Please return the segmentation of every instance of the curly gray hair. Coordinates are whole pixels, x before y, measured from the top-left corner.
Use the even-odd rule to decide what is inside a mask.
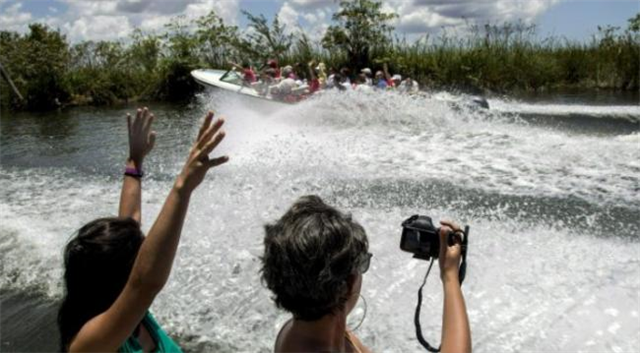
[[[316,195],[301,197],[276,223],[265,225],[264,254],[262,258],[262,279],[273,293],[273,299],[277,306],[291,312],[295,318],[305,320],[316,320],[327,314],[343,309],[348,297],[348,276],[357,273],[358,266],[368,249],[368,240],[363,227],[351,219],[351,215],[345,214],[326,204]]]

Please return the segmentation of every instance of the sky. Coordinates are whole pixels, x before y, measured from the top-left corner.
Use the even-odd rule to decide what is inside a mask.
[[[104,0],[0,0],[0,30],[26,31],[28,23],[41,22],[59,29],[72,41],[127,39],[136,27],[148,32],[160,33],[171,18],[179,15],[194,19],[213,10],[229,24],[246,27],[246,20],[240,11],[245,10],[255,14],[263,14],[270,19],[277,15],[290,32],[301,28],[318,40],[331,23],[331,16],[337,7],[337,1],[331,0]],[[384,11],[395,12],[398,16],[393,22],[397,34],[414,40],[426,34],[438,34],[443,28],[449,31],[464,31],[468,23],[499,23],[519,20],[537,25],[538,35],[542,37],[553,35],[567,38],[571,40],[587,41],[596,33],[598,25],[613,25],[625,28],[628,19],[640,11],[640,0],[382,0]]]

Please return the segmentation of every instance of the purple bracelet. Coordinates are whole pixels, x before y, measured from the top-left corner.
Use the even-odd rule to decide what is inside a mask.
[[[144,175],[143,171],[138,169],[134,167],[126,167],[125,170],[124,175],[133,177],[138,178],[142,178]]]

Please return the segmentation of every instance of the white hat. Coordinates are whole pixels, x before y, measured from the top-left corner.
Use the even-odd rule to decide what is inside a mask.
[[[367,75],[371,75],[372,73],[371,69],[369,68],[365,68],[361,70],[361,72],[367,74]]]
[[[402,76],[398,74],[396,74],[392,76],[391,80],[395,81],[396,80],[400,81],[402,80]]]

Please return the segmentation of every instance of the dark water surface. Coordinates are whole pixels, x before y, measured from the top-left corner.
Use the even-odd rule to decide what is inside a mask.
[[[453,108],[441,99],[420,99],[395,95],[331,94],[271,114],[247,108],[239,98],[218,93],[203,95],[191,106],[150,105],[156,115],[157,145],[147,161],[143,192],[143,229],[148,229],[181,166],[204,111],[213,109],[227,115],[227,136],[218,153],[231,155],[231,162],[213,172],[194,195],[171,279],[151,309],[164,328],[191,351],[270,351],[280,326],[289,316],[275,309],[268,291],[260,285],[258,257],[262,250],[262,225],[278,217],[299,196],[312,193],[349,212],[366,228],[374,257],[362,287],[368,304],[366,318],[357,335],[375,351],[395,352],[422,351],[413,334],[414,294],[427,267],[398,249],[400,221],[417,212],[439,219],[451,218],[472,226],[468,273],[464,288],[476,352],[567,351],[637,351],[640,347],[640,250],[638,213],[640,209],[640,109],[633,98],[528,100],[492,99],[490,111]],[[127,149],[125,113],[134,107],[80,108],[50,114],[3,114],[0,118],[0,222],[2,351],[49,351],[55,348],[54,303],[61,297],[62,247],[77,228],[94,218],[116,214],[123,163]],[[440,337],[441,290],[434,274],[426,289],[423,328],[428,337]],[[350,319],[357,323],[363,316],[361,303]]]

